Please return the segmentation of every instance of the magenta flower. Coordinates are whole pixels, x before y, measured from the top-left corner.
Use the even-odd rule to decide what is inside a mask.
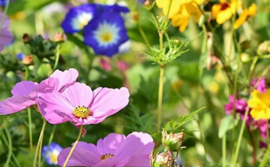
[[[103,139],[99,139],[96,146],[93,144],[89,144],[85,142],[79,142],[72,155],[67,165],[70,166],[103,167],[121,167],[125,166],[134,167],[150,167],[150,161],[149,157],[154,147],[154,143],[152,138],[149,134],[140,132],[134,132],[127,136],[124,135],[112,133],[107,136]],[[59,154],[58,159],[58,163],[61,167],[63,165],[71,149],[71,147],[65,149]]]
[[[241,119],[243,120],[244,118],[245,112],[247,107],[247,103],[246,100],[242,99],[237,99],[235,103],[235,107],[236,113],[240,114]],[[225,113],[228,115],[229,113],[230,115],[234,108],[234,95],[231,95],[229,98],[229,103],[225,105],[224,104],[225,109]],[[252,119],[250,113],[249,113],[247,117],[246,123],[249,124]]]
[[[264,93],[266,90],[265,78],[263,76],[260,81],[259,79],[258,81],[258,78],[256,78],[252,81],[250,85],[255,88],[262,93]]]
[[[50,93],[46,93],[40,94],[40,98],[37,98],[38,105],[41,112],[47,121],[52,124],[58,124],[69,121],[70,122],[77,126],[85,125],[90,124],[96,124],[101,122],[107,117],[114,114],[124,108],[128,104],[129,98],[129,93],[127,88],[116,89],[102,88],[97,88],[96,90],[92,91],[90,87],[84,84],[80,83],[75,83],[75,84],[65,89],[62,94],[57,91],[54,91]]]
[[[11,44],[11,43],[13,40],[13,36],[11,32],[9,30],[10,21],[7,17],[7,15],[5,19],[4,18],[4,23],[1,31],[0,38],[0,51],[7,45]],[[5,16],[4,15],[0,10],[0,20],[3,20],[1,19]]]
[[[44,93],[48,92],[57,91],[61,92],[67,87],[75,83],[78,76],[78,73],[76,69],[71,69],[64,71],[64,72],[57,70],[47,79],[43,81],[39,84],[31,81],[22,81],[16,84],[13,88],[11,92],[13,96],[1,102],[0,103],[0,115],[4,115],[16,113],[36,104],[36,98],[38,97],[39,93]]]

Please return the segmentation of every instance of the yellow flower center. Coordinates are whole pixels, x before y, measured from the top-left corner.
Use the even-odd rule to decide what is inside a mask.
[[[92,115],[92,114],[89,108],[84,106],[78,106],[80,107],[76,107],[73,112],[74,115],[79,118],[86,118]]]
[[[51,163],[56,164],[58,164],[57,158],[58,156],[52,153],[53,154],[50,154],[49,158],[50,156],[50,159]]]
[[[100,157],[100,160],[108,159],[109,158],[114,156],[115,155],[108,153],[110,154],[105,154]]]
[[[112,39],[112,34],[110,32],[106,32],[102,34],[101,35],[101,39],[105,42],[110,42]]]

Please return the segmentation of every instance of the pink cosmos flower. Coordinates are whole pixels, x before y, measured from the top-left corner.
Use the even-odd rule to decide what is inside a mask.
[[[104,167],[121,167],[125,166],[134,167],[150,167],[150,161],[149,157],[154,147],[154,143],[152,138],[149,134],[140,132],[133,132],[127,136],[119,134],[113,133],[110,134],[103,139],[99,139],[96,146],[94,144],[83,142],[79,142],[71,156],[70,160],[68,162],[68,166]],[[71,147],[65,149],[59,154],[58,158],[58,162],[61,167],[63,165],[71,149]]]
[[[78,76],[78,73],[76,69],[71,69],[64,71],[64,72],[57,70],[47,79],[43,81],[39,84],[31,81],[22,81],[16,84],[13,88],[11,92],[13,96],[1,102],[0,103],[0,115],[4,115],[16,113],[36,104],[36,97],[37,99],[39,93],[44,93],[53,91],[57,91],[62,92],[67,87],[75,83]]]
[[[72,123],[76,126],[91,124],[96,124],[101,122],[107,117],[114,114],[124,108],[128,104],[129,98],[129,93],[127,88],[116,89],[102,88],[97,88],[96,90],[92,91],[90,87],[84,84],[80,83],[75,83],[74,85],[70,86],[63,91],[63,93],[59,93],[58,91],[54,91],[49,93],[41,93],[39,98],[37,98],[37,102],[40,110],[44,117],[49,123],[54,124],[59,124],[68,121]]]
[[[13,38],[13,36],[11,32],[9,30],[10,21],[7,17],[6,15],[4,22],[1,32],[0,37],[0,51],[7,45],[8,45],[12,42]],[[0,10],[0,20],[3,20],[1,19],[5,16],[4,15]]]

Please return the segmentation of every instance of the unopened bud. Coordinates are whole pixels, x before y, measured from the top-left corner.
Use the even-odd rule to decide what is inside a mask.
[[[201,15],[199,19],[198,24],[201,28],[202,26],[206,21],[206,17],[203,15]]]
[[[147,10],[151,10],[153,7],[153,2],[151,0],[147,0],[144,2],[144,6]]]
[[[241,60],[243,63],[247,63],[251,60],[249,55],[246,53],[242,53],[240,56]]]
[[[56,43],[61,43],[65,41],[65,37],[64,33],[56,33],[54,36],[53,42],[54,41]]]
[[[175,134],[172,133],[168,134],[167,133],[165,130],[163,130],[162,135],[162,142],[166,150],[175,151],[179,151],[180,147],[181,146],[184,139],[184,133],[182,132]]]
[[[28,43],[31,39],[32,41],[32,37],[31,36],[27,34],[23,34],[23,37],[22,38],[24,43]]]
[[[153,167],[171,167],[173,163],[173,159],[174,161],[173,157],[170,152],[164,152],[159,154],[153,159],[151,159],[151,163]]]
[[[33,56],[31,55],[28,55],[24,56],[24,57],[22,61],[22,64],[26,65],[30,65],[33,64]]]
[[[265,41],[259,45],[257,52],[259,55],[263,55],[269,53],[270,49],[270,41]]]
[[[176,38],[172,40],[172,44],[176,46],[179,46],[181,44],[181,40]]]

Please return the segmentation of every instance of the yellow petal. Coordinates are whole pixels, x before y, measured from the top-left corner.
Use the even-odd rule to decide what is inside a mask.
[[[215,19],[216,17],[217,19],[217,16],[221,9],[221,4],[217,4],[213,5],[212,9],[212,13]]]
[[[201,17],[202,14],[201,11],[196,3],[192,2],[194,3],[189,3],[185,5],[186,10],[188,11],[188,15],[194,17],[192,18],[196,21],[194,22],[198,22],[200,17]]]
[[[247,9],[246,8],[235,22],[233,26],[235,28],[233,29],[238,29],[239,27],[245,23],[248,17],[248,13],[249,13]]]
[[[232,14],[231,10],[229,9],[231,8],[227,8],[227,9],[220,11],[217,16],[216,20],[218,24],[222,24],[231,18]]]
[[[249,15],[251,17],[253,17],[256,13],[257,12],[257,8],[256,4],[253,3],[248,9]]]
[[[175,0],[156,0],[156,3],[158,7],[163,9],[163,14],[166,15],[168,14],[168,17],[171,18],[179,12],[180,6],[182,3],[181,1]],[[168,13],[169,11],[169,15]]]

